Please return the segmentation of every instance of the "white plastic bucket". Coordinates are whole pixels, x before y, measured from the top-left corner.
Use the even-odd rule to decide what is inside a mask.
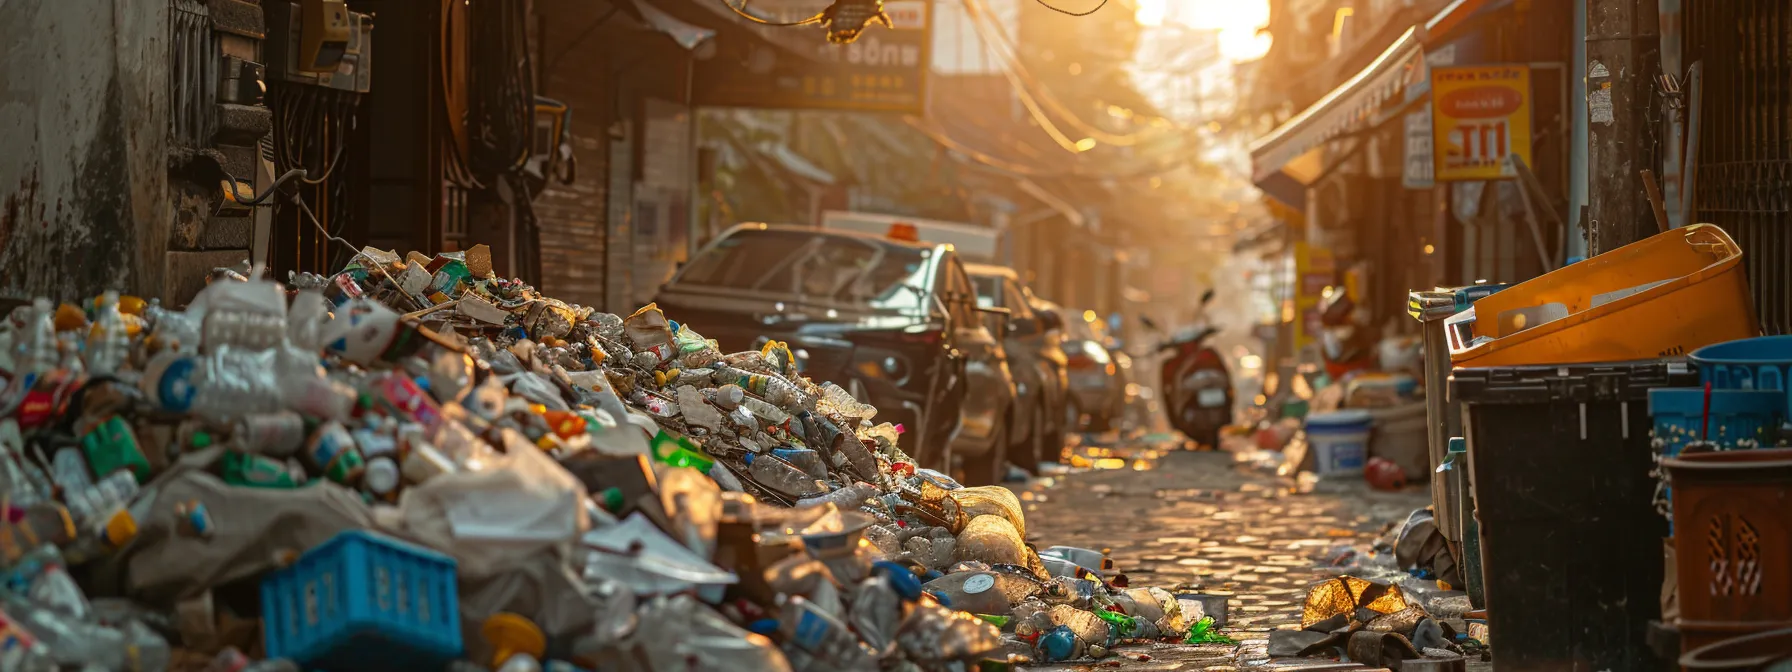
[[[1316,473],[1322,477],[1334,477],[1361,476],[1365,465],[1369,439],[1372,432],[1373,418],[1368,412],[1360,410],[1344,410],[1338,412],[1315,414],[1306,418],[1306,435],[1314,457]]]

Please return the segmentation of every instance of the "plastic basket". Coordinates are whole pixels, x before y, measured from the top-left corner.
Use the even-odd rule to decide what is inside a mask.
[[[436,672],[463,652],[455,562],[451,557],[371,532],[347,530],[302,556],[295,564],[269,575],[261,584],[266,650],[269,658],[291,658],[307,668],[335,672],[422,671]]]
[[[1759,447],[1772,447],[1777,440],[1778,429],[1785,417],[1786,408],[1785,393],[1778,390],[1755,390],[1715,389],[1711,391],[1708,428],[1705,419],[1705,390],[1701,388],[1662,388],[1649,391],[1650,412],[1653,419],[1655,438],[1662,441],[1661,455],[1672,457],[1678,455],[1687,443],[1705,438],[1723,447],[1736,447],[1739,441],[1747,439],[1756,441]]]
[[[1705,345],[1755,336],[1759,333],[1752,300],[1741,264],[1741,250],[1721,228],[1700,223],[1662,233],[1514,286],[1476,301],[1472,309],[1445,320],[1455,367],[1476,367],[1628,361],[1680,355]]]
[[[1718,389],[1788,390],[1788,377],[1792,375],[1792,336],[1773,336],[1738,340],[1706,346],[1691,353],[1689,359],[1698,367],[1702,383],[1708,383]],[[1787,412],[1792,418],[1792,406],[1787,406]]]
[[[1677,536],[1675,568],[1680,602],[1679,628],[1687,651],[1731,637],[1792,626],[1792,518],[1784,514],[1792,505],[1792,449],[1766,449],[1692,454],[1662,461],[1674,485],[1673,514]]]

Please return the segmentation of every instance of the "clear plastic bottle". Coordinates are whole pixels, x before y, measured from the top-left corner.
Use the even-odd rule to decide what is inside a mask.
[[[781,611],[780,630],[788,643],[816,657],[820,667],[814,669],[851,670],[866,669],[872,665],[869,654],[861,645],[858,637],[838,618],[800,596],[791,596],[784,600]]]
[[[828,489],[811,476],[788,462],[769,455],[747,454],[746,459],[749,475],[758,485],[786,496],[800,499],[828,493]]]
[[[200,375],[192,396],[192,411],[217,420],[227,420],[254,414],[273,413],[283,409],[282,391],[275,371],[276,350],[254,351],[224,346],[202,358]]]
[[[819,480],[826,479],[829,475],[828,467],[822,456],[816,450],[803,448],[774,448],[771,452],[775,456],[788,462],[813,478]]]
[[[80,448],[71,446],[58,449],[52,457],[51,477],[56,486],[66,493],[85,489],[91,486],[93,482],[87,460]]]
[[[26,327],[15,343],[15,372],[25,384],[29,385],[35,378],[55,369],[60,360],[59,343],[54,324],[55,305],[48,299],[39,297],[33,301]]]
[[[121,469],[82,489],[65,491],[64,499],[80,530],[101,532],[113,515],[127,507],[139,494],[141,487],[131,471]]]
[[[9,584],[18,583],[31,600],[79,620],[88,620],[92,613],[92,608],[86,596],[69,574],[63,557],[57,547],[46,544],[28,554],[9,570],[7,578]]]
[[[3,601],[5,613],[12,617],[44,646],[52,659],[61,666],[77,668],[92,666],[108,670],[132,670],[131,662],[137,646],[124,631],[79,620],[10,592],[3,592],[0,597]]]
[[[1055,624],[1069,627],[1074,634],[1085,643],[1094,645],[1111,646],[1116,636],[1109,624],[1093,613],[1066,605],[1054,605],[1048,613]]]
[[[115,291],[106,291],[96,303],[95,319],[87,339],[85,361],[89,371],[98,375],[108,375],[116,372],[125,362],[129,356],[130,342],[127,325],[119,308],[119,294]]]

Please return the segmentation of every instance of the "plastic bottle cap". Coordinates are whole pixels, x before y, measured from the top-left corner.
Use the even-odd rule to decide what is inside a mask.
[[[492,668],[501,667],[511,656],[519,654],[528,654],[538,659],[543,655],[546,644],[545,636],[538,626],[525,617],[511,613],[498,613],[487,619],[482,626],[481,632],[485,639],[494,646],[495,651]]]
[[[195,431],[191,437],[191,443],[194,448],[199,449],[207,448],[213,444],[213,438],[208,432],[202,431]]]
[[[120,510],[107,521],[105,529],[106,539],[113,547],[120,547],[132,540],[138,534],[138,526],[132,515],[127,511]]]
[[[365,466],[363,474],[363,479],[369,490],[377,494],[386,494],[392,492],[398,487],[400,480],[400,471],[396,463],[388,457],[378,457],[368,462]]]

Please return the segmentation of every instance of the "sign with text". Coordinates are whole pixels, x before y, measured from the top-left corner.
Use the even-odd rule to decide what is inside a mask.
[[[1435,180],[1441,182],[1512,178],[1506,157],[1516,155],[1531,165],[1530,69],[1522,64],[1432,69],[1432,98]]]
[[[930,7],[924,0],[887,0],[883,5],[893,27],[874,23],[852,44],[829,44],[821,26],[777,28],[781,49],[750,48],[749,52],[729,53],[729,46],[724,43],[722,55],[698,63],[694,77],[693,100],[699,106],[924,113],[932,34]]]
[[[1422,190],[1432,188],[1434,184],[1435,159],[1433,149],[1433,122],[1430,107],[1421,107],[1405,116],[1405,158],[1403,174],[1403,186],[1408,189]]]

